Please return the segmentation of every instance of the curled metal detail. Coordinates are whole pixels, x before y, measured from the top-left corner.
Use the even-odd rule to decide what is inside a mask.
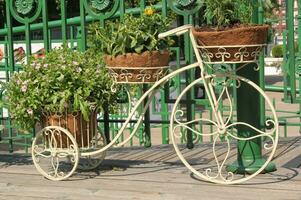
[[[94,8],[99,11],[103,11],[111,6],[112,1],[110,0],[91,0],[91,4],[92,8]]]
[[[256,44],[258,45],[236,45],[230,46],[232,45],[226,46],[197,46],[204,63],[209,64],[213,64],[234,63],[255,63],[257,62],[264,45],[260,44]]]
[[[16,0],[15,2],[15,6],[18,13],[21,14],[25,15],[31,12],[33,8],[34,2],[34,0]]]
[[[177,2],[180,6],[185,7],[191,6],[195,4],[196,2],[196,0],[177,0]]]
[[[157,67],[135,68],[111,67],[107,67],[109,70],[109,72],[115,83],[134,83],[138,84],[141,83],[141,84],[146,83],[152,83],[156,82],[168,74],[168,70],[169,66],[165,66],[161,67]]]

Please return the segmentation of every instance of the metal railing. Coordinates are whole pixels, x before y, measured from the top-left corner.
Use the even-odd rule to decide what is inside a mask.
[[[143,12],[147,6],[151,6],[167,18],[169,11],[177,15],[177,20],[176,25],[189,24],[197,24],[201,18],[202,14],[200,10],[203,1],[157,0],[148,1],[146,0],[135,1],[125,0],[112,0],[98,1],[80,0],[71,1],[61,0],[57,1],[45,0],[36,0],[32,1],[22,0],[10,0],[0,1],[0,10],[4,13],[0,20],[4,26],[0,28],[0,45],[3,49],[5,54],[4,58],[0,63],[1,79],[5,81],[9,81],[11,74],[20,70],[20,63],[17,58],[19,56],[16,49],[22,46],[24,56],[27,57],[31,54],[42,48],[48,51],[56,45],[67,43],[73,48],[77,48],[84,52],[87,48],[87,24],[97,21],[101,26],[105,26],[105,21],[115,18],[121,18],[127,13],[138,15]],[[154,98],[148,117],[146,117],[137,137],[140,145],[150,146],[152,143],[151,132],[152,126],[159,125],[161,132],[162,144],[169,144],[168,126],[169,120],[169,106],[175,102],[174,97],[180,93],[181,87],[190,83],[196,78],[198,72],[192,70],[184,75],[186,77],[177,77],[166,84]],[[18,129],[9,117],[9,115],[5,109],[1,109],[2,121],[3,128],[1,131],[1,143],[8,144],[8,150],[12,152],[16,146],[28,148],[34,135],[34,129],[31,135],[20,134]],[[301,101],[296,98],[297,90],[295,78],[295,56],[292,47],[292,39],[295,35],[290,31],[287,37],[288,51],[287,57],[289,69],[285,80],[289,79],[281,90],[288,96],[293,99],[297,99],[301,106]],[[193,62],[194,58],[188,35],[184,35],[172,49],[175,55],[172,62],[173,68],[179,68],[183,64],[188,64]],[[186,117],[188,121],[203,113],[196,111],[196,106],[207,106],[208,102],[205,97],[199,97],[194,89],[187,94],[186,98],[182,103],[188,114]],[[114,134],[114,130],[118,129],[118,124],[123,121],[124,116],[120,115],[118,116],[105,112],[99,120],[101,126],[107,137]],[[255,9],[255,23],[263,23],[263,10],[260,4],[253,4],[260,6]],[[288,0],[287,7],[288,7],[287,18],[288,30],[291,30],[292,24],[292,0]],[[192,133],[187,133],[188,137],[182,140],[192,147],[194,142],[203,142],[202,138],[195,138]],[[260,86],[269,90],[270,86],[265,86],[264,79],[264,72],[263,68],[264,64],[262,56],[260,63]],[[301,127],[301,123],[288,123],[285,118],[280,125],[285,126],[292,125]],[[265,118],[265,112],[264,105],[262,105],[261,112],[261,118]],[[140,94],[148,87],[146,86],[139,88]],[[299,51],[298,58],[301,58],[301,45],[299,45]],[[299,118],[301,112],[295,112],[296,117]],[[220,105],[223,109],[227,110],[227,106]],[[74,17],[69,17],[71,13]],[[255,2],[262,0],[253,0]],[[301,2],[298,0],[298,6]],[[299,8],[299,16],[301,12]],[[56,3],[57,6],[52,6]],[[51,3],[51,9],[49,9]]]

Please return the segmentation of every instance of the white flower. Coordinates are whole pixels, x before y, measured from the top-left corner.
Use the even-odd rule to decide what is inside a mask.
[[[27,85],[22,85],[21,90],[22,92],[26,92],[27,90]]]
[[[33,67],[35,67],[37,63],[37,61],[35,59],[30,65]]]
[[[82,68],[78,67],[76,68],[76,72],[80,73],[82,70]]]
[[[48,64],[44,64],[44,67],[47,68],[48,66]]]
[[[33,111],[30,107],[29,109],[28,107],[27,112],[29,115],[33,115]]]
[[[38,63],[35,65],[35,69],[38,69],[36,70],[40,69],[41,65],[42,64]]]
[[[73,61],[72,64],[75,65],[79,65],[79,63],[75,61]]]

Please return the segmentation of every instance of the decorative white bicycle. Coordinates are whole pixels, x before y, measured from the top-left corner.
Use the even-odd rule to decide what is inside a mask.
[[[244,51],[249,46],[237,46],[237,55],[238,61],[232,63],[241,63],[235,69],[230,65],[224,65],[227,55],[227,47],[219,47],[215,56],[207,51],[210,47],[198,46],[192,32],[193,27],[189,24],[158,35],[162,38],[166,36],[188,34],[191,40],[193,50],[197,61],[161,77],[163,67],[159,69],[160,73],[156,73],[157,81],[144,93],[136,104],[131,110],[127,118],[118,132],[108,144],[103,135],[99,133],[96,123],[77,126],[82,128],[76,132],[88,132],[86,139],[80,134],[72,135],[69,131],[68,120],[66,119],[62,127],[62,119],[51,122],[37,134],[32,145],[32,157],[37,170],[45,177],[52,180],[62,180],[70,177],[79,165],[81,169],[92,169],[98,166],[105,157],[105,152],[111,147],[124,145],[134,136],[142,122],[145,113],[158,88],[176,76],[191,70],[200,69],[200,76],[183,88],[176,100],[171,113],[169,130],[172,142],[176,153],[185,166],[195,175],[207,181],[223,184],[232,184],[244,182],[259,174],[267,168],[274,155],[278,141],[278,121],[275,110],[271,102],[262,89],[253,82],[236,74],[240,70],[249,67],[248,63],[256,63],[263,45],[250,45],[254,50],[253,55],[247,55]],[[268,131],[264,131],[256,122],[251,124],[245,121],[240,121],[241,116],[239,104],[235,110],[237,90],[246,89],[263,100],[269,111],[269,118],[263,120]],[[195,105],[195,110],[200,110],[201,116],[189,121],[184,119],[187,111],[181,105],[181,101],[185,99],[187,93],[198,89],[202,88],[209,106],[205,104]],[[237,158],[232,155],[242,154],[243,149],[249,149],[258,138],[263,140],[263,153],[265,159],[261,159],[257,167],[251,170],[243,170],[236,166],[252,164],[258,158],[248,158],[244,160],[238,160],[238,164],[234,164]],[[196,140],[202,139],[206,148],[199,152],[203,158],[197,158],[197,155],[191,154],[181,143],[187,139],[189,133]],[[116,145],[116,141],[122,136],[129,123],[134,119],[137,110],[143,108],[132,131],[126,139]],[[220,58],[218,62],[209,60],[213,56]],[[243,113],[243,115],[256,115],[256,109],[253,113]],[[142,77],[146,77],[144,71],[141,70]],[[195,148],[203,147],[200,143]],[[236,146],[239,146],[236,153]],[[251,56],[255,59],[250,60]],[[260,144],[257,148],[261,148]]]

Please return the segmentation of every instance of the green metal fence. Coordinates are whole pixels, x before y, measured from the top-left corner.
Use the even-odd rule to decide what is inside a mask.
[[[47,51],[56,46],[64,43],[73,48],[77,48],[84,52],[87,48],[87,25],[92,22],[98,22],[101,26],[105,26],[105,21],[117,18],[122,18],[127,12],[138,16],[147,6],[151,6],[166,17],[172,12],[178,17],[173,26],[185,24],[198,24],[205,20],[200,10],[204,2],[203,0],[88,0],[5,0],[0,1],[0,44],[5,52],[5,57],[0,63],[1,77],[2,81],[9,81],[11,74],[20,70],[20,62],[24,53],[25,58],[43,47]],[[181,87],[186,85],[195,79],[197,72],[192,71],[186,73],[184,77],[177,77],[165,85],[155,97],[151,109],[147,114],[143,125],[138,132],[137,137],[140,145],[151,146],[151,127],[157,127],[161,129],[162,144],[169,144],[168,126],[169,120],[169,106],[175,102],[171,93],[175,96],[180,92]],[[299,73],[301,56],[301,45],[299,45],[299,53],[295,56],[294,47],[294,31],[293,0],[287,0],[287,31],[285,47],[287,49],[283,65],[285,73],[283,87],[274,87],[266,85],[264,81],[263,57],[260,62],[260,85],[270,91],[283,92],[285,101],[293,103],[299,103],[301,108],[301,103],[296,82],[296,77],[300,79]],[[6,110],[1,108],[2,123],[1,138],[2,145],[11,152],[19,147],[27,149],[30,145],[34,132],[28,135],[20,134]],[[171,63],[174,69],[191,62],[194,58],[187,34],[183,38],[179,38],[172,50],[175,55]],[[117,115],[106,112],[99,120],[101,125],[107,136],[112,136],[126,116],[121,112]],[[191,91],[182,102],[188,113],[186,120],[190,121],[195,117],[203,114],[195,111],[195,106],[201,105],[206,106],[208,103],[206,99],[198,97],[195,92]],[[262,0],[252,0],[256,8],[254,14],[254,22],[260,23],[264,22]],[[182,142],[186,142],[188,147],[193,147],[193,142],[203,142],[202,138],[195,138],[191,132]],[[301,126],[300,122],[288,124],[287,118],[282,118],[281,123],[284,127],[290,125]],[[298,0],[299,10],[298,20],[301,21],[301,1]],[[120,104],[121,111],[128,108],[128,103]],[[301,111],[293,112],[295,118],[301,118]],[[261,114],[263,120],[265,115],[264,105],[261,105]],[[147,89],[146,85],[137,89],[141,93]],[[5,90],[0,94],[5,96]],[[297,35],[301,35],[300,28]]]

